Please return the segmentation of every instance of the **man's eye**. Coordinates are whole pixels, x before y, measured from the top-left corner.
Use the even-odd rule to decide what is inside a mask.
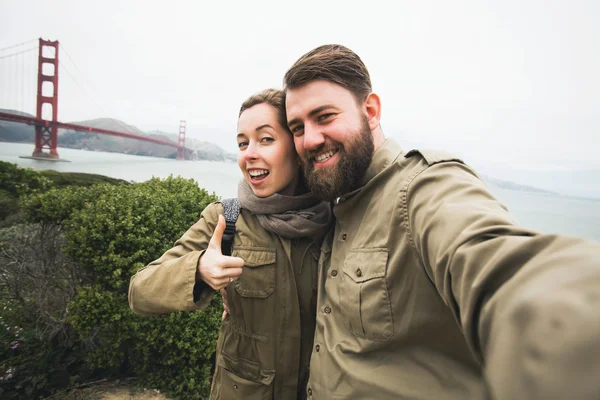
[[[320,122],[322,122],[328,119],[335,114],[329,113],[326,114],[323,114],[318,117],[317,120]]]
[[[304,127],[300,125],[296,126],[294,126],[291,130],[292,133],[297,136],[301,135],[304,129]]]

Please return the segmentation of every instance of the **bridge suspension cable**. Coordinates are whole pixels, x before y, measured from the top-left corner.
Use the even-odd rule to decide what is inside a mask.
[[[0,52],[3,51],[14,48],[22,46],[33,42],[37,42],[39,40],[37,39],[34,39],[30,40],[17,44],[0,48]],[[37,49],[37,46],[36,47]]]
[[[69,77],[75,84],[87,97],[99,111],[101,111],[106,117],[110,117],[111,113],[97,101],[88,91],[96,92],[94,87],[86,77],[75,61],[70,55],[63,45],[59,42],[59,46],[61,49],[61,53],[66,55],[70,62],[78,73],[79,74],[71,73],[67,67],[59,59],[59,64]],[[126,131],[131,131],[132,128],[118,119],[112,118],[110,119]],[[77,79],[76,75],[78,75],[84,84],[80,84],[80,80]],[[85,89],[86,86],[88,90]]]
[[[38,40],[35,39],[0,48],[0,108],[14,110],[31,114],[35,114],[35,91],[31,89],[35,83],[36,75],[32,70],[37,64],[36,52],[39,48],[38,44],[31,47],[31,43]]]
[[[24,50],[9,54],[1,56],[0,55],[0,60],[11,57],[19,55],[25,53],[33,51],[38,49],[38,46],[34,46],[36,47],[29,48]]]

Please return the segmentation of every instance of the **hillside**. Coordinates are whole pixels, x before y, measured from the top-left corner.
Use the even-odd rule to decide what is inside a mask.
[[[549,195],[559,195],[558,193],[538,188],[531,186],[518,184],[510,181],[498,179],[484,174],[480,174],[484,181],[495,185],[501,188],[510,190],[528,192]]]
[[[194,138],[186,137],[186,147],[193,149],[193,155],[194,159],[206,160],[229,161],[236,161],[236,155],[227,152],[214,143],[200,140]],[[165,131],[156,130],[147,132],[147,135],[165,140],[177,141],[177,134],[164,132]]]
[[[0,121],[0,142],[27,142],[34,143],[35,132],[34,128],[35,127],[19,123],[4,121]],[[14,110],[0,109],[0,112],[3,112],[18,115],[33,117],[33,115],[26,113]]]
[[[176,148],[130,139],[98,134],[65,130],[60,129],[58,133],[59,137],[59,147],[98,151],[114,152],[127,154],[169,158],[176,158]],[[155,131],[146,133],[134,126],[113,118],[98,118],[96,119],[70,122],[75,124],[151,137],[177,143],[177,134]],[[235,161],[235,155],[227,152],[215,144],[191,138],[186,138],[186,147],[193,150],[186,152],[186,159],[195,160],[228,161]],[[17,123],[0,121],[0,142],[22,142],[33,143],[35,134],[34,127]],[[0,110],[4,112],[30,116],[32,115],[12,110]]]

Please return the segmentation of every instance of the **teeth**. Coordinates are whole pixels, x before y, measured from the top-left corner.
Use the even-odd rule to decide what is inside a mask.
[[[249,175],[253,177],[257,177],[268,174],[270,172],[267,170],[252,170],[248,171]]]
[[[334,151],[329,151],[316,156],[315,155],[315,160],[318,162],[323,162],[327,160],[332,157],[335,153]]]

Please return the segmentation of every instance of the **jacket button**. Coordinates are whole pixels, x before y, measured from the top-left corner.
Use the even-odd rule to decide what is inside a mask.
[[[333,277],[337,276],[338,272],[337,274],[337,270],[332,270],[331,272],[331,276]]]
[[[233,386],[236,391],[238,389],[238,385],[236,384],[233,385]]]
[[[307,391],[309,396],[312,396],[312,389],[310,388],[309,387]]]
[[[361,277],[362,276],[362,272],[360,268],[359,267],[356,271],[356,275],[357,277]]]
[[[342,236],[342,240],[344,240],[345,241],[347,237],[347,234],[344,233]]]
[[[331,313],[331,308],[328,306],[327,305],[324,309],[324,312],[327,314]]]
[[[318,343],[315,347],[315,351],[318,352],[320,351],[320,346]]]

